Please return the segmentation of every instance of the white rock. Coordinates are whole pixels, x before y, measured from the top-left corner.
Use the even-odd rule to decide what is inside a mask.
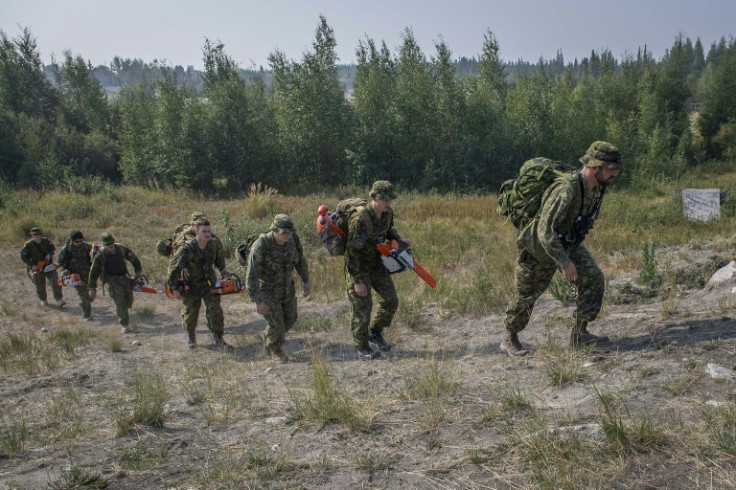
[[[272,366],[270,366],[265,369],[265,373],[267,374],[271,373],[274,369]]]
[[[713,363],[708,363],[705,368],[705,372],[714,379],[731,379],[734,375],[733,370],[724,367]]]
[[[724,401],[711,400],[707,400],[709,401],[706,401],[706,405],[716,407],[720,407],[728,405],[728,403]]]
[[[716,284],[724,282],[732,279],[736,273],[736,261],[732,261],[722,268],[715,272],[709,280],[709,284]]]
[[[286,422],[287,418],[282,416],[277,416],[279,417],[270,417],[265,420],[266,423],[270,425],[275,425],[279,424],[284,423]]]
[[[49,331],[48,330],[46,327],[42,327],[41,330],[41,332],[45,333]]]
[[[278,452],[280,448],[279,444],[277,443],[272,446],[271,449],[274,452]]]
[[[140,346],[141,344],[142,343],[138,340],[133,340],[135,341],[132,341],[131,345],[134,346]]]

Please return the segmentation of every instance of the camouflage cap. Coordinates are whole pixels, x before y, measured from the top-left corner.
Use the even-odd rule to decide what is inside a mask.
[[[369,196],[374,199],[395,199],[398,198],[396,194],[390,181],[380,180],[374,183],[369,193]]]
[[[623,156],[620,152],[617,147],[610,143],[602,141],[596,141],[589,147],[584,156],[580,158],[580,162],[589,167],[601,167],[614,169],[618,169],[622,166]]]
[[[279,214],[274,217],[270,230],[278,234],[282,234],[286,233],[291,234],[295,231],[293,222],[291,217],[285,214]]]
[[[31,235],[38,234],[42,234],[42,230],[41,229],[37,227],[34,227],[30,229],[30,233]]]
[[[106,232],[101,235],[101,243],[104,245],[110,245],[114,244],[114,237],[108,232]]]
[[[204,218],[205,216],[203,212],[199,211],[196,211],[192,213],[191,217],[191,221],[193,222],[200,218]]]

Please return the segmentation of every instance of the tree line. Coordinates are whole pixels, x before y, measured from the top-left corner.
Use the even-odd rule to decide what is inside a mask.
[[[365,186],[377,179],[389,179],[404,189],[445,192],[481,192],[494,190],[528,158],[542,156],[569,161],[581,154],[594,139],[616,143],[625,155],[625,182],[640,186],[654,180],[676,177],[687,168],[713,160],[736,160],[736,42],[723,38],[706,52],[700,42],[679,36],[659,61],[645,49],[619,60],[609,52],[591,52],[591,57],[566,63],[560,52],[554,60],[502,63],[496,37],[488,30],[478,59],[453,59],[451,49],[440,39],[429,57],[419,47],[410,28],[404,30],[395,53],[369,37],[359,42],[351,75],[352,91],[348,91],[336,55],[336,39],[325,18],[321,17],[310,49],[297,62],[276,49],[269,57],[269,71],[246,74],[219,44],[206,39],[203,49],[204,73],[159,64],[145,67],[152,76],[124,84],[117,97],[108,98],[98,78],[101,74],[82,59],[67,50],[49,78],[29,28],[12,40],[0,30],[0,178],[6,186],[84,190],[106,182],[236,193],[258,182],[288,192],[308,192],[340,185]],[[110,69],[119,76],[129,73],[137,61],[114,59]]]

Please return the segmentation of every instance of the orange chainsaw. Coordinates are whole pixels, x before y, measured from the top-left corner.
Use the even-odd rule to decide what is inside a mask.
[[[211,287],[211,294],[221,294],[223,295],[228,294],[247,293],[245,286],[239,276],[232,273],[230,279],[222,279],[216,282],[215,286]]]
[[[55,271],[58,267],[58,266],[45,260],[44,260],[37,262],[37,270],[33,271],[34,275],[40,272],[46,273]]]
[[[427,270],[414,260],[410,253],[403,244],[399,244],[398,240],[392,240],[387,244],[377,244],[376,247],[381,254],[381,258],[387,270],[391,273],[395,273],[402,272],[406,270],[412,270],[433,289],[436,288],[436,280]]]
[[[141,292],[151,294],[157,294],[157,290],[155,288],[148,286],[148,280],[146,276],[141,275],[141,276],[131,278],[132,290],[135,292]]]
[[[80,275],[76,273],[73,273],[58,279],[57,283],[61,286],[70,286],[74,287],[79,286],[84,286],[86,283],[82,280]]]

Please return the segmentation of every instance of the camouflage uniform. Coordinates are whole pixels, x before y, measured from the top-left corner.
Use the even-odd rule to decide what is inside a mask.
[[[47,237],[42,237],[40,243],[36,243],[33,239],[27,241],[21,251],[21,260],[25,263],[29,270],[40,262],[45,262],[48,264],[53,264],[53,257],[55,250],[55,245]],[[46,303],[47,299],[46,280],[50,283],[54,298],[60,306],[63,301],[63,296],[61,287],[58,283],[58,275],[55,269],[49,272],[38,271],[31,274],[31,279],[34,284],[37,296],[41,302]],[[31,234],[41,233],[41,229],[33,228]]]
[[[382,261],[375,245],[391,239],[402,240],[394,227],[393,210],[389,209],[379,218],[369,204],[366,208],[372,224],[373,233],[370,237],[362,211],[354,212],[349,221],[347,243],[345,254],[345,274],[347,285],[347,294],[352,306],[351,328],[356,348],[360,350],[369,349],[369,328],[379,333],[385,328],[389,327],[398,308],[399,301],[393,281]],[[377,181],[372,188],[371,197],[387,198],[394,199],[396,196],[390,183],[386,181]],[[371,288],[378,294],[378,307],[371,322],[372,301]],[[365,285],[368,293],[366,296],[359,296],[353,288],[358,282]],[[385,195],[377,191],[383,191]]]
[[[205,305],[208,327],[212,333],[221,337],[224,331],[224,315],[220,302],[220,295],[211,295],[211,289],[215,284],[217,280],[215,269],[222,271],[225,267],[224,253],[219,240],[210,239],[203,250],[199,248],[196,239],[192,239],[183,246],[179,247],[170,262],[168,284],[172,291],[178,288],[179,281],[183,280],[189,284],[189,292],[182,297],[184,307],[181,312],[184,326],[191,338],[195,332],[202,301]]]
[[[116,312],[120,325],[125,329],[129,324],[129,310],[133,304],[133,295],[131,277],[127,269],[126,260],[130,262],[134,269],[134,274],[139,277],[142,273],[142,265],[132,248],[114,242],[114,238],[108,233],[104,233],[101,238],[102,244],[107,245],[114,244],[114,251],[110,252],[104,247],[93,257],[88,282],[88,290],[97,290],[97,281],[101,278],[103,286],[107,285],[108,291],[116,306]]]
[[[62,249],[57,258],[57,262],[62,272],[68,272],[71,274],[78,274],[82,281],[86,281],[89,277],[91,266],[91,262],[90,253],[92,249],[92,245],[84,240],[79,246],[73,243],[73,239],[83,239],[81,232],[78,235],[73,234],[66,246]],[[91,301],[88,292],[87,284],[74,286],[79,298],[79,304],[82,309],[84,319],[91,319]]]
[[[309,269],[298,237],[295,233],[291,219],[286,215],[277,215],[270,232],[261,235],[253,244],[249,254],[246,278],[246,286],[251,299],[255,303],[265,302],[269,310],[264,316],[268,325],[264,333],[264,346],[271,354],[280,352],[285,339],[285,335],[295,324],[298,316],[296,294],[292,272],[295,268],[304,285],[309,283]],[[291,233],[292,237],[284,245],[279,245],[274,238],[273,233]]]
[[[579,216],[591,216],[604,188],[600,185],[591,190],[584,175],[580,171],[572,175],[557,179],[545,192],[538,215],[521,230],[517,237],[517,245],[520,250],[515,269],[515,292],[506,310],[505,325],[508,333],[516,334],[525,328],[530,318],[535,302],[547,288],[557,270],[562,270],[572,262],[577,269],[578,277],[576,284],[578,293],[575,315],[577,325],[584,330],[587,323],[595,319],[601,309],[605,286],[603,273],[592,256],[575,235],[575,222]],[[615,168],[620,164],[620,154],[614,146],[603,142],[595,142],[588,151],[602,145],[618,158]],[[583,157],[580,161],[589,166],[603,166],[600,160],[591,161]]]

